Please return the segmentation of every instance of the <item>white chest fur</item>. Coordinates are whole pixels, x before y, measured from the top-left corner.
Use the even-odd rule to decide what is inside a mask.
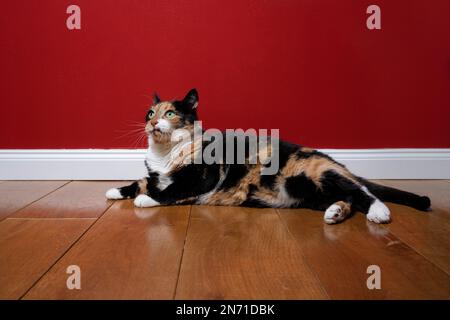
[[[160,174],[167,174],[171,169],[171,154],[170,150],[165,150],[161,148],[154,146],[149,146],[147,151],[146,158],[147,165],[151,170],[156,172]]]
[[[180,155],[184,154],[184,150],[190,149],[191,143],[193,142],[187,141],[181,141],[177,143],[169,145],[161,145],[153,143],[152,139],[150,137],[149,142],[149,148],[147,149],[146,158],[147,165],[151,170],[160,174],[161,175],[165,175],[171,171],[174,167],[178,165],[182,162],[186,163],[184,157]],[[186,152],[186,157],[190,156]]]

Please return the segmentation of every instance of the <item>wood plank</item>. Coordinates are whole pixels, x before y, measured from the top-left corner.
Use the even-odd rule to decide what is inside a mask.
[[[172,299],[174,294],[189,216],[190,206],[159,207],[142,209],[134,207],[131,200],[125,200],[116,202],[79,241],[37,284],[25,297],[25,299]],[[81,270],[81,290],[68,290],[65,285],[67,276],[66,271],[67,265],[77,264]]]
[[[0,223],[0,299],[17,299],[23,295],[64,253],[96,219],[34,219],[30,220],[26,219],[6,219]]]
[[[339,225],[328,225],[323,222],[322,217],[323,213],[318,211],[294,209],[279,210],[281,217],[303,251],[306,261],[317,274],[331,298],[337,299],[450,299],[450,277],[440,269],[406,245],[382,226],[367,221],[364,215],[359,213]],[[371,265],[378,265],[381,269],[381,290],[369,290],[366,285],[368,276],[366,268]]]
[[[328,298],[318,280],[306,264],[292,236],[288,234],[274,209],[259,209],[228,207],[193,206],[175,299],[303,299]]]
[[[438,266],[448,274],[450,274],[450,190],[449,184],[444,181],[434,180],[436,181],[381,181],[381,183],[409,191],[424,194],[429,194],[432,201],[432,210],[428,212],[423,212],[404,206],[393,204],[388,204],[391,210],[394,223],[385,226],[387,229],[404,242]]]
[[[388,204],[393,216],[393,222],[384,227],[419,253],[434,263],[450,275],[450,221],[435,214],[437,209],[430,212],[426,213],[400,205]]]
[[[16,211],[24,207],[67,183],[67,181],[5,181],[0,184],[0,221]]]
[[[105,181],[73,181],[44,198],[21,210],[12,215],[11,217],[30,218],[95,218],[100,216],[114,202],[105,198],[105,192],[110,188],[115,186],[127,184],[129,182]]]

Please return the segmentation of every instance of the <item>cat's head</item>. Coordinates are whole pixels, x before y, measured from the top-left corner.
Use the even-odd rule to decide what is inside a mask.
[[[168,101],[161,101],[161,100],[156,93],[153,98],[153,103],[146,116],[146,125],[145,130],[149,137],[155,143],[162,144],[169,143],[173,132],[178,129],[184,129],[192,131],[194,122],[198,119],[197,114],[197,108],[199,99],[198,94],[196,89],[191,89],[182,100]]]

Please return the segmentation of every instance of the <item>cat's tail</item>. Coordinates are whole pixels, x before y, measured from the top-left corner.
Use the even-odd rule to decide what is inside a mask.
[[[370,192],[382,201],[392,202],[393,203],[405,205],[423,211],[425,211],[430,208],[431,202],[428,196],[422,196],[412,193],[374,183],[362,178],[357,177],[361,184],[367,187]]]

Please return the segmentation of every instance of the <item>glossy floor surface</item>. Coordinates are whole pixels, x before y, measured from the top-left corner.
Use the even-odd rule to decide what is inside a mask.
[[[365,216],[359,213],[339,225],[324,225],[321,212],[299,209],[258,209],[227,207],[182,206],[135,209],[131,200],[111,201],[104,198],[105,190],[124,182],[64,181],[0,181],[0,299],[450,299],[450,180],[406,181],[383,180],[379,182],[411,191],[429,195],[432,200],[432,211],[424,213],[404,206],[389,204],[393,218],[392,224],[378,225],[366,221]],[[379,266],[381,289],[369,289],[367,285],[369,276],[368,267]],[[69,289],[66,283],[73,284],[79,279],[81,289]],[[78,266],[81,273],[73,272],[70,266]],[[377,283],[372,276],[368,283]]]

